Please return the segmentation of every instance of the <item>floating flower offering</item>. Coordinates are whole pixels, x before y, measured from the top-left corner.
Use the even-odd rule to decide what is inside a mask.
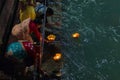
[[[47,36],[47,39],[50,41],[54,41],[56,38],[56,36],[52,34],[51,34]]]
[[[62,55],[61,53],[56,53],[54,57],[53,58],[55,61],[60,60]]]
[[[78,33],[73,33],[72,36],[74,38],[79,38],[80,36],[80,34]]]

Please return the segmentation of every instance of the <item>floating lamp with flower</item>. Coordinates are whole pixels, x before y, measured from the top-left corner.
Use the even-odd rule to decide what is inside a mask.
[[[52,58],[56,61],[57,61],[61,59],[62,55],[61,53],[56,53],[54,57]]]
[[[79,38],[80,36],[80,34],[76,32],[77,33],[73,33],[72,36],[74,38]]]
[[[47,39],[50,41],[54,41],[56,38],[57,37],[53,34],[51,34],[47,36]]]

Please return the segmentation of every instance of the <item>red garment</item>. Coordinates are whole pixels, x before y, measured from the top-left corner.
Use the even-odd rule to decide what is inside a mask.
[[[39,53],[40,53],[40,47],[39,46],[35,46],[30,42],[22,42],[23,46],[25,50],[28,54],[29,55],[35,58],[36,58],[36,54]]]
[[[41,36],[40,32],[39,32],[36,24],[32,21],[30,21],[29,26],[30,33],[32,33],[33,32],[37,38],[39,40],[40,40],[40,36]]]

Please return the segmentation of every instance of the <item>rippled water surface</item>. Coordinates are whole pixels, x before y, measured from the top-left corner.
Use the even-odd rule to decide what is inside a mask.
[[[63,47],[63,49],[65,60],[64,64],[63,73],[64,73],[63,80],[120,80],[120,4],[119,6],[120,2],[119,0],[63,0],[63,21],[63,26],[62,24],[63,30],[63,34],[64,38],[63,42],[65,43]],[[75,32],[79,32],[81,36],[77,39],[73,39],[71,36],[72,32],[73,34]]]

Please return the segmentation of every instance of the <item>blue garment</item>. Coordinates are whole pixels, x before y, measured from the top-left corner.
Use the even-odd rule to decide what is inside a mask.
[[[44,14],[45,6],[42,4],[40,4],[36,6],[35,11],[41,14]],[[47,6],[46,9],[47,11]]]
[[[25,50],[23,48],[21,43],[19,42],[13,42],[15,43],[10,43],[12,44],[8,45],[7,50],[7,52],[12,52],[13,56],[19,59],[24,59],[25,58],[27,54]]]

